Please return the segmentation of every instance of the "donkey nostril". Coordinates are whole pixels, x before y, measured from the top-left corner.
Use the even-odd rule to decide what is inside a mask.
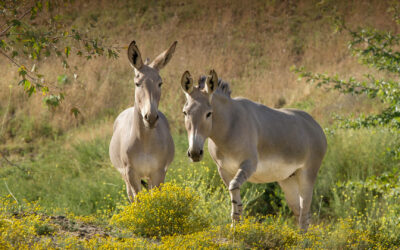
[[[145,114],[144,118],[146,119],[144,120],[148,120],[148,114]]]
[[[188,157],[191,157],[191,154],[189,150],[187,152]]]
[[[203,150],[200,150],[200,156],[203,155]]]
[[[156,122],[159,118],[159,116],[158,113],[155,119]]]

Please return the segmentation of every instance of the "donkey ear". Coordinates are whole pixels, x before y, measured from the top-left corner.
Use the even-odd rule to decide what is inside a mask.
[[[218,86],[218,77],[215,71],[213,70],[211,70],[210,73],[211,74],[207,77],[205,87],[207,94],[210,95],[215,91]]]
[[[181,81],[181,86],[184,92],[188,94],[190,94],[193,90],[193,80],[189,72],[190,71],[185,71],[182,76]]]
[[[154,68],[158,70],[160,70],[169,62],[172,57],[173,53],[174,54],[177,43],[177,41],[175,41],[170,47],[170,48],[161,53],[161,54],[154,59],[154,60],[149,66]]]
[[[132,41],[129,46],[128,49],[128,58],[132,66],[133,67],[138,70],[140,70],[143,65],[142,57],[138,48],[135,41]]]

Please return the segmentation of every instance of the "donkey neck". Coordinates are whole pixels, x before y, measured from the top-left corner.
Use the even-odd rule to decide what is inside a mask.
[[[229,135],[231,127],[230,124],[233,124],[234,120],[233,112],[235,112],[232,99],[223,95],[216,93],[214,93],[212,98],[211,105],[213,109],[212,122],[212,129],[209,138],[214,141],[217,145],[224,142]]]

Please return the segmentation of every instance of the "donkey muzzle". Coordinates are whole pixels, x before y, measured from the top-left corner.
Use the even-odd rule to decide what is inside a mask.
[[[155,115],[149,114],[145,114],[143,118],[145,122],[146,127],[153,128],[155,127],[158,120],[159,119],[159,115],[156,113]]]
[[[203,153],[204,153],[202,149],[198,150],[193,150],[189,149],[187,152],[188,157],[194,162],[198,162],[202,159],[203,155]]]

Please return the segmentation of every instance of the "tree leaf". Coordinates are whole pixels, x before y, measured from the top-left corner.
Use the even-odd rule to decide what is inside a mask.
[[[67,58],[68,58],[68,57],[70,54],[70,48],[71,47],[67,46],[65,48],[65,54]]]
[[[72,109],[71,107],[70,113],[71,111],[71,115],[72,113],[76,119],[80,113],[79,109],[75,107],[73,107]]]

